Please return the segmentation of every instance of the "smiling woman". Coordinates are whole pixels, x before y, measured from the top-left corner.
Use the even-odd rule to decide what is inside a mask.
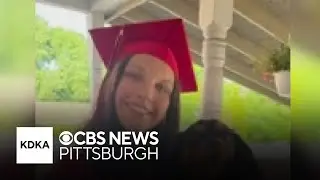
[[[172,136],[179,132],[179,91],[196,91],[197,86],[193,72],[191,59],[188,55],[188,49],[181,22],[181,20],[166,20],[153,23],[146,23],[130,25],[122,27],[118,26],[110,28],[105,28],[95,29],[90,31],[91,35],[96,47],[106,66],[109,70],[102,83],[95,111],[92,118],[89,122],[88,128],[100,128],[111,131],[124,130],[143,131],[156,130],[165,136]],[[177,27],[175,36],[170,36],[168,31],[172,26]],[[104,37],[113,37],[106,41]],[[143,29],[145,33],[138,33]],[[159,33],[162,29],[163,35]]]
[[[91,118],[84,129],[86,131],[103,131],[108,132],[131,131],[145,132],[146,131],[154,131],[158,132],[159,145],[157,145],[159,162],[169,158],[176,137],[179,132],[179,93],[196,91],[197,87],[193,72],[191,59],[188,53],[188,48],[181,19],[165,20],[157,22],[134,24],[122,27],[118,26],[107,28],[100,28],[91,30],[90,33],[97,49],[108,71],[102,83],[98,94],[96,107]],[[130,172],[134,169],[131,163],[114,164],[109,164],[110,161],[98,162],[87,162],[85,166],[77,167],[78,163],[71,166],[78,172],[85,173],[89,172],[87,168],[91,168],[95,175],[103,179],[110,177],[118,179],[119,175],[116,170],[118,168],[126,172]],[[147,161],[148,165],[143,167],[139,167],[146,176],[145,172],[150,172],[151,178],[159,175],[157,168],[153,168]],[[59,170],[55,173],[55,177],[66,176],[59,174]],[[116,147],[116,153],[121,152],[121,147]],[[105,168],[110,170],[108,174],[105,173]],[[175,27],[176,32],[170,32]],[[80,174],[76,173],[81,177],[85,176]],[[62,171],[65,167],[60,167]],[[78,168],[86,168],[81,170]]]
[[[232,179],[241,177],[245,179],[259,179],[259,174],[250,148],[235,134],[216,120],[208,120],[200,121],[183,132],[179,132],[180,116],[180,94],[188,92],[196,92],[198,89],[182,20],[178,19],[172,19],[153,22],[141,23],[93,29],[90,33],[96,48],[108,71],[101,84],[93,114],[83,131],[96,132],[100,131],[109,132],[121,132],[125,131],[144,132],[157,131],[159,143],[149,148],[157,147],[158,161],[145,161],[137,163],[127,162],[116,163],[112,160],[104,161],[68,162],[67,158],[58,164],[51,178],[56,179],[70,175],[70,178],[75,178],[75,174],[79,177],[97,177],[97,179],[123,179],[125,174],[141,179],[152,179],[156,178],[169,179],[174,175],[190,177],[195,171],[199,175],[214,177],[228,177]],[[115,144],[114,151],[117,155],[123,146]],[[134,144],[134,146],[143,146],[143,144]],[[66,166],[70,172],[65,173]],[[124,173],[118,173],[119,168]],[[158,162],[159,167],[153,166]],[[201,160],[194,163],[194,159]],[[87,156],[84,152],[81,157]],[[204,164],[206,168],[201,168]]]
[[[163,120],[170,103],[170,96],[174,88],[174,72],[164,62],[153,56],[143,54],[139,54],[132,57],[125,70],[117,88],[117,92],[115,98],[116,110],[122,125],[127,129],[137,129],[141,130],[153,128]]]

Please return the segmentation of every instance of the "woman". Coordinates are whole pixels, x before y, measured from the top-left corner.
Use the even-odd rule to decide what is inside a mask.
[[[133,24],[129,25],[95,29],[90,31],[95,46],[108,70],[108,72],[102,83],[98,97],[95,112],[84,129],[87,131],[99,131],[114,132],[127,130],[134,131],[158,131],[159,135],[159,157],[158,164],[162,163],[166,160],[170,159],[171,152],[174,147],[176,137],[179,131],[179,92],[185,92],[196,91],[197,88],[182,22],[181,20],[177,19],[149,23]],[[76,173],[71,173],[70,167],[77,172],[79,177],[89,177],[88,172],[102,178],[110,177],[115,178],[125,174],[118,173],[118,171],[128,172],[137,171],[137,164],[132,165],[132,162],[127,162],[119,161],[110,163],[110,161],[76,161],[72,162],[66,160],[58,164],[54,173],[56,177],[65,177],[69,175],[72,179]],[[159,174],[159,170],[164,175],[172,173],[163,173],[162,168],[154,168],[148,163],[155,163],[155,161],[149,161],[144,163],[139,163],[141,169],[143,169],[143,174]],[[168,165],[163,165],[169,170]],[[105,172],[109,169],[108,173]]]
[[[198,129],[198,124],[189,128],[186,132],[179,134],[179,93],[196,91],[197,87],[190,57],[182,20],[177,19],[147,23],[135,24],[90,30],[95,46],[108,70],[108,72],[101,85],[97,101],[97,105],[92,117],[85,129],[87,131],[104,131],[109,132],[128,131],[159,131],[159,161],[136,162],[122,161],[62,161],[58,166],[52,177],[68,177],[72,178],[76,175],[83,178],[87,177],[91,179],[121,179],[125,176],[141,178],[173,178],[174,174],[181,176],[189,175],[184,164],[193,164],[192,157],[197,157],[196,153],[187,153],[187,157],[181,154],[187,150],[195,147],[189,145],[196,141],[189,141],[190,137],[199,141],[203,138],[195,135],[203,132],[208,137],[212,136],[211,129]],[[222,131],[226,137],[231,136],[227,128],[223,127]],[[214,157],[210,151],[204,158]],[[218,169],[221,161],[215,166],[206,166]],[[206,140],[208,146],[217,144]],[[209,173],[214,169],[207,169],[204,174]],[[149,163],[156,163],[160,166],[155,166]],[[224,145],[230,142],[224,140]],[[224,150],[234,149],[228,147]],[[212,161],[219,162],[213,158]]]

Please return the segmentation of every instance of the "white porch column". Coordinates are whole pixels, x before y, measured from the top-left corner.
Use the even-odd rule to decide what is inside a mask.
[[[223,68],[225,63],[226,55],[226,39],[228,31],[232,25],[233,19],[233,0],[200,0],[199,18],[199,23],[201,28],[203,32],[204,40],[203,39],[202,55],[204,67],[204,82],[202,96],[202,108],[200,119],[214,119],[221,120],[221,112],[223,92]]]
[[[89,74],[90,82],[90,104],[92,108],[94,107],[96,102],[96,98],[102,79],[103,67],[104,69],[100,56],[97,51],[90,36],[88,34],[88,40],[89,56],[89,60],[90,66],[89,64],[90,70],[89,68],[90,76]],[[88,29],[90,29],[98,27],[103,27],[104,25],[104,13],[102,12],[90,12],[92,13],[88,14],[87,23]]]

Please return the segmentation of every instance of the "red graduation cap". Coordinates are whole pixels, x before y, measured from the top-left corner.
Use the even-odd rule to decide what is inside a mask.
[[[182,19],[170,19],[168,20],[164,20],[152,22],[130,24],[118,26],[98,28],[89,31],[93,40],[94,44],[104,63],[107,68],[111,68],[116,62],[114,61],[122,60],[131,55],[138,54],[148,54],[156,57],[162,60],[170,66],[180,81],[180,87],[182,92],[188,92],[197,91],[197,86],[193,69],[192,61],[189,52],[189,50]]]

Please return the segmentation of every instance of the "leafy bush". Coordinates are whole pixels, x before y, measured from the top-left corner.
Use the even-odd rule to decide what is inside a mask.
[[[274,52],[269,59],[266,64],[266,70],[269,72],[289,71],[290,69],[290,47],[289,47],[284,44],[282,44],[280,48],[275,50]]]

